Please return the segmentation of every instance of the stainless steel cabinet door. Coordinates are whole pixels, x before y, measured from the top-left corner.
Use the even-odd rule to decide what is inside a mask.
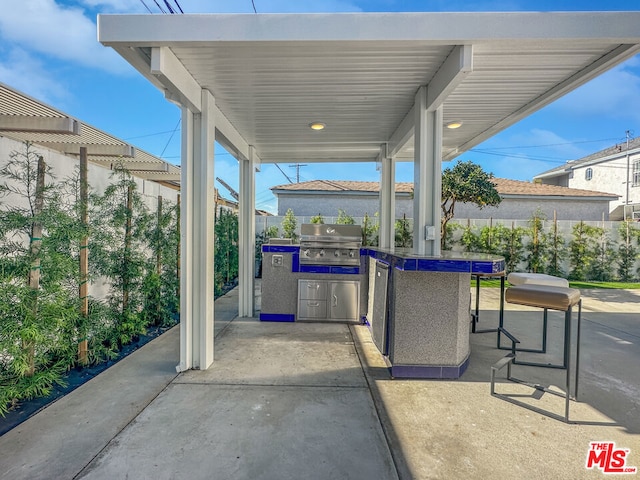
[[[332,320],[340,320],[357,321],[359,313],[359,282],[355,281],[329,281],[329,297],[328,299],[330,312],[328,317]]]
[[[326,319],[327,315],[326,300],[300,300],[298,307],[298,319],[302,320],[307,319],[307,320],[312,319],[319,320]]]

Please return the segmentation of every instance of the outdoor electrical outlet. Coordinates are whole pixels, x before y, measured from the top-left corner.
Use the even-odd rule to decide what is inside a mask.
[[[425,229],[425,240],[435,240],[435,227],[433,226],[426,226]]]
[[[283,256],[281,255],[273,255],[272,260],[272,266],[275,267],[282,267],[283,265]]]

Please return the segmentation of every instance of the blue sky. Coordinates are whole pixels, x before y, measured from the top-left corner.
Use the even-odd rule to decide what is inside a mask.
[[[101,46],[96,39],[96,17],[98,13],[149,13],[144,4],[154,13],[160,13],[156,3],[165,6],[162,0],[0,0],[0,81],[79,119],[173,163],[179,163],[180,144],[179,109],[165,100],[160,92],[110,49]],[[634,136],[640,135],[640,56],[637,56],[457,158],[473,161],[498,177],[529,180],[536,174],[623,141],[627,130]],[[400,11],[498,11],[639,10],[637,0],[554,0],[418,1],[398,0],[253,0],[258,13],[293,12]],[[300,168],[300,180],[334,179],[378,181],[379,177],[373,164],[356,169],[330,164],[310,165]],[[252,0],[177,0],[185,13],[253,13]],[[259,208],[275,211],[276,202],[268,187],[288,182],[275,165],[264,165],[256,178],[256,201]],[[216,148],[216,174],[236,188],[238,183],[237,161],[220,148]],[[412,181],[412,164],[400,163],[397,169],[397,181]],[[295,180],[295,169],[288,164],[280,164],[286,174]],[[216,184],[224,196],[226,189]]]

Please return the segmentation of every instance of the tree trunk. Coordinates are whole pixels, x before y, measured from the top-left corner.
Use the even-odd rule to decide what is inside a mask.
[[[132,200],[133,190],[132,186],[128,186],[127,189],[126,214],[125,235],[123,263],[123,302],[122,309],[123,313],[127,312],[129,300],[129,284],[130,282],[128,270],[131,244],[132,224],[132,207],[133,209]]]
[[[28,281],[29,286],[32,291],[32,314],[35,322],[38,314],[38,292],[40,284],[40,279],[41,259],[40,254],[42,243],[42,237],[43,227],[41,218],[44,204],[45,170],[45,163],[43,157],[39,155],[38,159],[35,198],[34,211],[34,217],[31,230],[30,246],[31,264]],[[27,358],[27,369],[25,375],[30,377],[34,375],[35,371],[35,340],[23,341],[23,345]]]
[[[80,278],[79,287],[80,309],[80,322],[77,357],[78,355],[78,362],[82,365],[88,364],[88,345],[87,334],[88,312],[88,235],[86,234],[88,226],[88,168],[87,147],[80,147],[80,223],[85,233],[81,239],[79,250],[79,260]]]

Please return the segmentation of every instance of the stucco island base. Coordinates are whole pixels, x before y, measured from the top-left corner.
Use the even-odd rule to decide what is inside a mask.
[[[460,273],[417,271],[404,271],[395,269],[392,273],[389,306],[389,359],[392,376],[403,378],[458,378],[466,369],[470,352],[469,328],[470,320],[470,273]]]

